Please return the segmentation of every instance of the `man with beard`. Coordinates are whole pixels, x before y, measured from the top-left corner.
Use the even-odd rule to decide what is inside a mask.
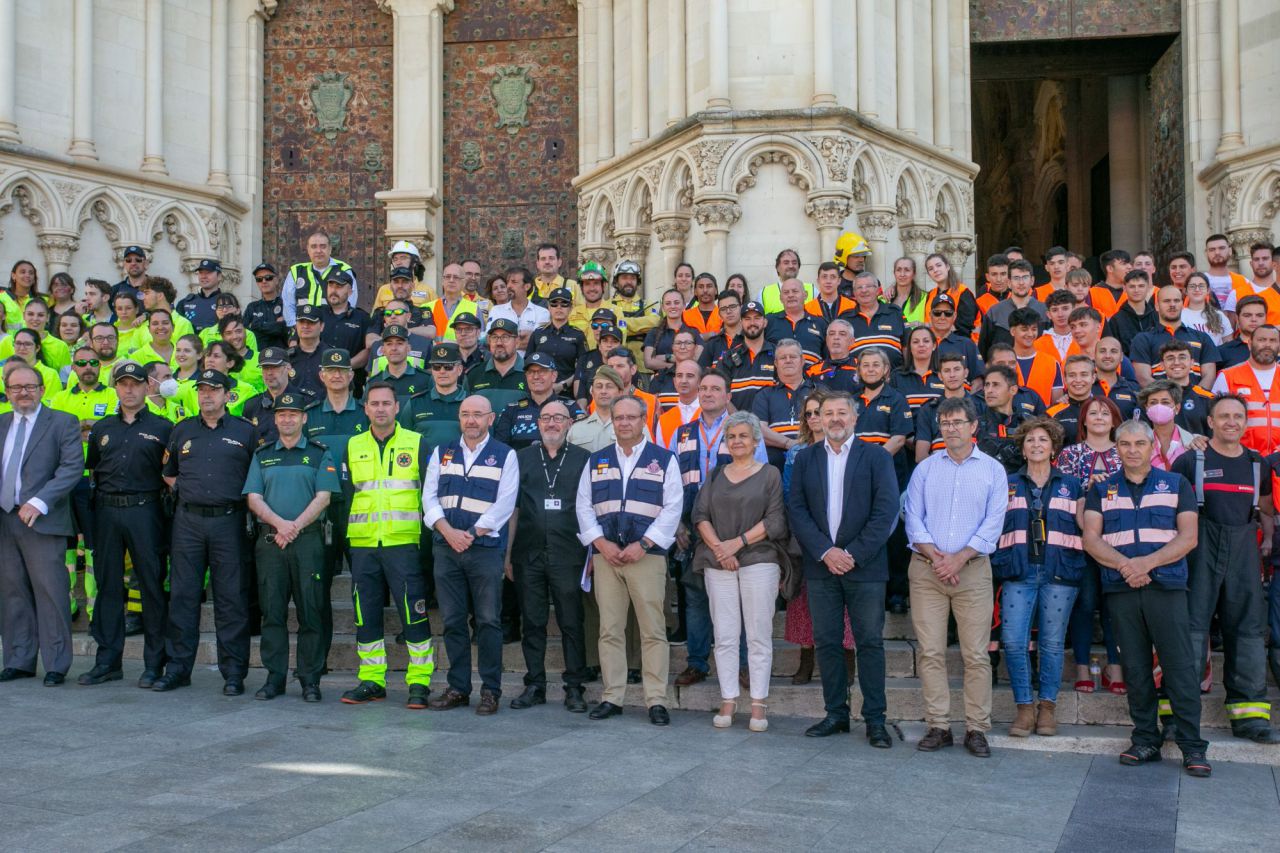
[[[1243,445],[1266,456],[1280,448],[1280,382],[1277,377],[1276,362],[1277,352],[1280,348],[1280,331],[1274,326],[1267,324],[1256,328],[1250,342],[1250,356],[1247,362],[1223,371],[1215,381],[1212,392],[1237,394],[1245,399],[1248,409],[1248,425],[1241,441]]]
[[[658,326],[661,321],[661,315],[656,306],[646,306],[639,290],[641,281],[639,265],[635,261],[623,260],[616,267],[614,273],[615,296],[612,303],[619,314],[619,328],[627,335],[624,344],[632,351],[638,363],[642,361],[644,340],[647,333]]]
[[[494,409],[500,411],[509,403],[520,399],[528,389],[525,382],[523,358],[515,352],[519,330],[516,321],[503,317],[491,320],[488,336],[489,355],[485,362],[470,369],[465,376],[468,390],[488,399]]]
[[[101,371],[110,372],[114,367],[118,354],[119,336],[118,331],[112,323],[94,323],[88,332],[90,345],[98,357],[100,362],[99,366]]]
[[[350,355],[353,368],[359,370],[366,366],[369,356],[365,341],[371,322],[370,316],[362,308],[351,306],[350,297],[354,280],[348,272],[333,267],[326,277],[325,305],[321,309],[323,328],[321,340],[325,348],[345,349]]]

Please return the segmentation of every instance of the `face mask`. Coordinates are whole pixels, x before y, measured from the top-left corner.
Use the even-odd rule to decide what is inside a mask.
[[[169,378],[159,383],[158,390],[161,396],[167,399],[176,396],[179,390],[179,384],[174,378]]]
[[[1175,418],[1175,412],[1172,407],[1162,404],[1156,404],[1146,408],[1145,412],[1148,418],[1153,424],[1162,425],[1170,423]]]
[[[884,384],[884,379],[882,378],[873,382],[864,380],[862,382],[863,387],[870,390],[874,390],[880,387]]]

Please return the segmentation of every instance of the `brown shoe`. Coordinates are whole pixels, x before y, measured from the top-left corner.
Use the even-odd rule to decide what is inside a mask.
[[[1035,705],[1028,703],[1026,704],[1018,704],[1015,719],[1010,726],[1009,734],[1014,737],[1028,737],[1036,724]]]
[[[434,710],[449,710],[458,707],[469,705],[469,696],[462,693],[451,687],[448,687],[445,692],[435,699],[431,700],[428,705],[429,709]]]
[[[917,750],[931,752],[940,750],[941,748],[953,746],[954,742],[950,729],[929,728],[923,738],[917,743]]]
[[[1035,730],[1037,735],[1046,736],[1055,736],[1059,730],[1056,720],[1056,703],[1048,700],[1040,700],[1035,721]]]
[[[689,686],[704,681],[708,675],[707,673],[690,666],[677,675],[674,682],[676,686]]]
[[[484,716],[492,715],[497,713],[499,709],[499,696],[490,690],[482,689],[480,699],[475,712],[477,715]]]
[[[964,746],[970,753],[976,757],[987,758],[991,756],[991,750],[985,737],[984,733],[977,731],[967,731],[964,740]]]

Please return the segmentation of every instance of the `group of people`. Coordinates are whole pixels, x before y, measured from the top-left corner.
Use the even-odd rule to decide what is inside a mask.
[[[352,705],[386,698],[388,656],[381,613],[395,607],[407,656],[407,707],[445,710],[471,704],[473,640],[480,686],[477,714],[499,711],[503,642],[521,641],[528,672],[512,709],[546,703],[546,629],[552,606],[563,639],[566,708],[588,713],[584,684],[603,681],[593,720],[622,714],[627,684],[641,684],[651,723],[666,725],[671,641],[689,646],[679,687],[717,676],[723,702],[712,724],[731,727],[745,689],[751,730],[767,730],[774,610],[786,600],[786,638],[802,647],[797,684],[820,672],[827,716],[806,732],[816,738],[850,730],[849,680],[857,674],[868,743],[888,749],[884,613],[911,613],[929,730],[916,747],[927,752],[953,744],[946,655],[951,619],[964,663],[964,747],[987,757],[995,667],[1002,648],[1017,709],[1010,735],[1052,735],[1069,636],[1079,691],[1126,693],[1136,728],[1122,763],[1157,761],[1165,737],[1178,741],[1188,774],[1210,774],[1200,730],[1200,691],[1212,683],[1209,648],[1221,637],[1227,708],[1235,736],[1273,744],[1265,670],[1280,671],[1280,596],[1262,582],[1270,558],[1280,441],[1280,295],[1271,245],[1251,246],[1251,280],[1228,270],[1231,246],[1218,234],[1208,240],[1206,272],[1184,251],[1160,274],[1150,253],[1103,252],[1097,284],[1080,257],[1055,246],[1044,255],[1042,277],[1016,246],[987,260],[981,285],[964,285],[944,254],[929,255],[921,288],[912,258],[898,258],[885,285],[867,267],[866,241],[846,233],[809,284],[794,249],[778,253],[777,280],[754,295],[741,274],[723,284],[683,263],[655,304],[645,303],[638,263],[585,264],[567,280],[555,245],[538,247],[535,273],[517,265],[485,281],[477,261],[444,265],[437,290],[412,243],[396,243],[370,313],[358,307],[356,275],[319,231],[307,237],[308,259],[280,273],[266,262],[252,272],[261,297],[245,306],[221,287],[218,261],[200,262],[197,288],[179,300],[172,282],[148,274],[143,248],[125,249],[123,281],[76,284],[62,273],[43,295],[32,263],[18,262],[0,299],[4,314],[0,531],[18,558],[0,562],[5,681],[34,676],[39,655],[48,685],[62,684],[71,662],[72,590],[82,561],[97,660],[79,684],[119,680],[126,633],[144,634],[144,687],[164,692],[188,685],[198,646],[201,596],[212,599],[224,693],[243,694],[253,624],[260,614],[265,681],[256,698],[281,696],[289,679],[288,602],[298,611],[296,676],[306,701],[318,701],[332,637],[331,580],[345,566],[351,573],[360,683],[341,698]],[[438,601],[449,668],[446,687],[431,699],[434,652],[428,612]],[[1090,664],[1097,625],[1108,663],[1098,684]],[[679,624],[668,630],[668,578],[677,579]]]

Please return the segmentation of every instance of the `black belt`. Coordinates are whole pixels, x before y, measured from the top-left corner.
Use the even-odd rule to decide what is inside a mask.
[[[202,517],[219,517],[231,515],[244,509],[244,504],[240,502],[221,505],[198,505],[184,502],[179,505],[183,510]]]
[[[98,499],[103,506],[118,508],[125,508],[139,506],[158,501],[161,493],[157,491],[127,494],[111,494],[99,492]]]

